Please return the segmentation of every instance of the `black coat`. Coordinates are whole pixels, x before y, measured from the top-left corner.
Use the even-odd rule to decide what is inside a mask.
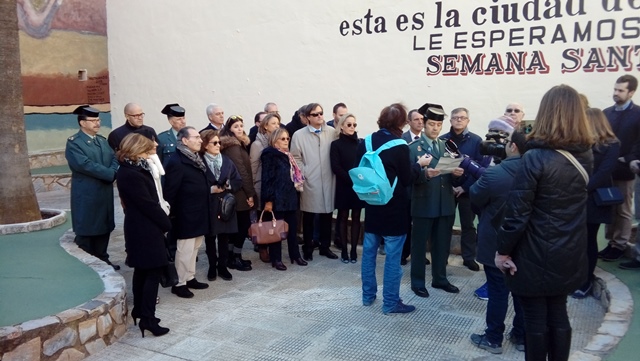
[[[177,239],[185,239],[212,234],[213,230],[210,214],[210,204],[209,199],[211,192],[211,185],[208,181],[205,171],[201,169],[191,160],[184,155],[181,151],[177,150],[176,155],[170,158],[165,169],[165,178],[163,188],[164,199],[171,205],[171,216],[173,228],[173,233]]]
[[[587,280],[587,246],[586,213],[587,192],[585,180],[574,165],[561,154],[542,143],[533,140],[528,143],[529,150],[523,155],[521,167],[518,172],[509,195],[504,223],[498,233],[498,253],[502,255],[510,255],[518,269],[513,277],[508,272],[505,277],[507,285],[515,295],[532,297],[566,295],[574,291]],[[592,150],[584,146],[566,150],[572,153],[590,175],[593,162]]]
[[[114,151],[118,150],[121,142],[127,135],[133,133],[140,134],[154,141],[158,142],[158,136],[154,129],[151,127],[144,125],[138,128],[133,127],[126,121],[125,124],[115,129],[109,134],[108,138],[108,142],[110,146]]]
[[[121,162],[120,167],[116,175],[117,185],[120,197],[124,210],[124,235],[129,266],[144,269],[161,267],[168,263],[167,254],[163,234],[171,229],[171,223],[169,218],[160,206],[156,186],[150,172],[140,167]]]
[[[348,173],[352,169],[356,166],[355,163],[359,141],[356,132],[352,137],[341,133],[338,139],[331,143],[330,154],[331,168],[336,177],[335,206],[336,209],[356,209],[363,208],[365,203],[361,201],[353,190],[353,183]]]
[[[616,140],[615,142],[600,146],[595,146],[592,148],[594,161],[594,171],[590,178],[587,188],[588,192],[587,211],[587,222],[595,224],[611,224],[613,216],[613,206],[597,206],[595,203],[595,189],[612,186],[612,179],[611,175],[613,170],[618,162],[617,158],[619,153],[620,143]]]
[[[208,198],[209,204],[209,208],[211,211],[210,218],[213,225],[212,234],[229,234],[238,232],[237,218],[235,214],[228,220],[224,221],[218,217],[220,204],[220,199],[227,193],[236,193],[242,186],[242,180],[236,167],[229,157],[222,155],[222,162],[221,171],[219,179],[216,179],[206,160],[203,160],[207,166],[206,176],[210,185],[215,185],[221,188],[227,188],[228,181],[228,189],[221,193],[210,194]]]
[[[298,195],[291,177],[291,165],[288,156],[280,151],[273,147],[268,147],[263,150],[261,156],[262,170],[261,209],[264,209],[265,202],[272,202],[274,211],[294,211],[299,209]]]
[[[381,152],[380,157],[383,163],[387,176],[391,183],[398,178],[392,199],[385,205],[378,206],[365,204],[365,232],[386,236],[398,236],[408,233],[410,218],[410,204],[409,187],[418,177],[421,171],[419,164],[410,159],[409,147],[405,145],[399,145]],[[375,150],[388,141],[400,138],[392,134],[384,128],[372,134],[372,149]],[[366,150],[364,141],[358,145],[356,160],[354,166],[358,165]]]
[[[614,107],[607,108],[603,111],[607,118],[616,136],[620,141],[619,157],[623,157],[626,162],[617,162],[614,170],[612,176],[614,180],[622,180],[629,181],[635,178],[629,167],[629,162],[636,159],[640,159],[640,108],[632,102],[625,111],[615,111]]]

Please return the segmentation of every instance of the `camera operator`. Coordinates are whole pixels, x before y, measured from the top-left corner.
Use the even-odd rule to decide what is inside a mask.
[[[475,181],[475,177],[465,174],[460,181],[461,185],[454,187],[455,202],[458,210],[461,227],[461,248],[463,261],[463,265],[473,271],[480,271],[479,265],[475,262],[476,250],[476,229],[474,225],[475,215],[471,208],[471,204],[468,196],[469,188]],[[452,110],[450,119],[451,125],[450,131],[439,138],[445,142],[452,141],[457,147],[457,152],[466,156],[476,162],[481,162],[483,157],[480,151],[482,138],[468,130],[468,125],[470,121],[469,112],[466,108],[460,107]]]
[[[498,165],[488,168],[482,175],[470,188],[470,199],[473,206],[481,210],[479,218],[478,231],[478,248],[477,260],[484,265],[484,271],[487,279],[488,299],[486,315],[486,323],[487,327],[484,334],[471,334],[471,340],[475,345],[492,353],[501,353],[503,336],[505,329],[504,323],[508,307],[508,301],[509,291],[505,284],[503,274],[495,265],[494,259],[497,248],[497,232],[504,216],[505,205],[509,191],[512,187],[515,175],[520,167],[521,163],[521,156],[525,149],[525,135],[519,131],[513,132],[513,127],[502,119],[490,121],[490,132],[512,133],[507,139],[506,146],[506,158]],[[513,328],[509,334],[511,342],[515,344],[516,349],[524,352],[524,323],[522,310],[518,301],[514,296],[513,300],[515,313]]]

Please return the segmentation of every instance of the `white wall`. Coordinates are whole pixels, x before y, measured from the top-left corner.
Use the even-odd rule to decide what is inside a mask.
[[[561,55],[568,48],[584,49],[584,62],[591,48],[597,48],[605,63],[609,63],[608,46],[640,46],[640,0],[558,0],[560,17],[527,21],[522,13],[524,5],[530,13],[537,3],[541,19],[547,9],[545,1],[463,0],[423,1],[413,0],[337,1],[260,1],[238,0],[233,1],[109,0],[107,4],[111,101],[114,127],[123,123],[122,111],[124,104],[131,101],[140,103],[147,114],[146,123],[160,131],[170,127],[160,111],[165,103],[178,102],[187,109],[187,122],[197,128],[206,126],[205,106],[212,102],[222,105],[227,117],[233,114],[244,115],[246,128],[252,126],[253,115],[267,102],[276,101],[286,123],[299,105],[319,101],[324,107],[326,120],[330,120],[332,105],[342,100],[357,117],[361,136],[378,129],[375,123],[381,109],[392,102],[401,101],[410,108],[416,108],[426,102],[442,104],[447,112],[461,105],[471,110],[471,130],[484,135],[489,120],[502,113],[507,102],[518,101],[526,107],[526,119],[534,119],[540,98],[551,86],[563,83],[569,84],[588,96],[592,106],[604,108],[612,104],[611,96],[615,79],[626,72],[639,76],[640,50],[630,49],[631,69],[562,72],[561,64],[574,65]],[[541,52],[548,67],[548,73],[487,75],[471,74],[464,76],[426,75],[428,57],[449,54],[486,54],[485,68],[492,53],[500,53],[505,60],[508,51]],[[468,41],[465,49],[454,49],[455,32],[467,32],[466,38],[471,40],[472,32],[508,31],[519,28],[511,45],[505,40],[475,48]],[[385,18],[386,33],[341,36],[340,31],[341,22],[346,19],[353,28],[353,21],[366,15],[370,8],[372,25],[377,17]],[[519,22],[491,24],[491,6],[517,6]],[[590,21],[592,28],[590,41],[574,41],[574,26],[585,28]],[[423,13],[424,27],[420,30],[410,30],[413,13]],[[407,14],[409,21],[407,31],[398,31],[395,20],[401,14]],[[473,25],[473,14],[481,12],[484,7],[489,12],[477,20],[488,19],[483,25]],[[445,26],[445,19],[449,10],[457,10],[458,21]],[[559,23],[567,40],[551,41]],[[529,45],[531,31],[539,35],[544,29],[543,44],[535,40]],[[429,51],[430,33],[442,42]],[[438,19],[438,5],[441,9],[441,28],[435,28]],[[567,11],[576,12],[582,6],[584,14],[570,16]],[[596,30],[598,21],[602,21],[600,39]],[[611,28],[614,33],[610,40],[606,40]],[[412,50],[415,45],[427,50]],[[616,6],[621,10],[605,11]]]

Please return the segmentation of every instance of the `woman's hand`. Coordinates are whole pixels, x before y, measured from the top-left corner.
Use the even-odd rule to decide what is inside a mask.
[[[272,202],[265,202],[264,211],[268,212],[272,212],[273,208],[273,206]]]
[[[247,197],[247,203],[250,208],[253,208],[254,204],[254,202],[253,197],[249,197],[248,199]]]
[[[211,187],[211,192],[212,194],[216,194],[224,192],[226,190],[223,188],[218,187],[220,186],[215,185]]]
[[[501,255],[496,252],[495,260],[494,260],[496,267],[500,269],[501,272],[506,273],[507,269],[512,276],[517,272],[517,267],[509,255]]]

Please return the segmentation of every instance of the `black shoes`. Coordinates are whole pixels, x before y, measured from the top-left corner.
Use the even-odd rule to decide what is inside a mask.
[[[449,283],[448,283],[444,285],[432,285],[433,288],[441,289],[449,293],[459,293],[459,289],[455,286]]]
[[[209,287],[209,285],[208,284],[197,281],[198,280],[194,278],[186,282],[186,286],[189,288],[194,289],[205,289]]]
[[[605,254],[607,254],[612,247],[609,245],[607,245],[604,249],[598,252],[598,258],[602,258]]]
[[[158,322],[153,319],[141,318],[139,325],[143,339],[144,337],[144,331],[147,330],[151,332],[155,337],[161,336],[166,334],[170,331],[169,328],[161,327]]]
[[[179,297],[184,298],[193,298],[194,294],[190,291],[186,285],[182,285],[184,286],[174,286],[171,288],[171,292]]]
[[[303,256],[304,260],[309,261],[313,261],[313,251],[309,252],[303,252]]]
[[[277,261],[272,263],[272,267],[276,269],[276,270],[283,271],[287,270],[287,268],[281,261]]]
[[[230,262],[227,265],[229,269],[235,269],[239,271],[248,271],[252,270],[252,266],[249,264],[243,263],[241,259],[240,259],[236,257]]]
[[[232,279],[232,275],[225,266],[218,266],[217,270],[220,277],[221,278],[226,281],[231,281]]]
[[[628,262],[624,262],[619,264],[619,268],[629,270],[640,270],[640,261],[639,261],[635,259]]]
[[[476,272],[480,270],[480,268],[478,264],[473,260],[465,260],[463,263],[463,265],[472,271]]]
[[[215,281],[217,277],[217,271],[215,267],[211,267],[210,265],[207,275],[208,282],[209,281]]]
[[[112,263],[109,260],[105,261],[108,265],[109,265],[116,271],[120,270],[121,268],[120,266]]]
[[[429,294],[426,288],[422,287],[411,287],[411,289],[416,295],[420,297],[425,298],[429,297]]]
[[[325,256],[330,259],[338,259],[338,256],[329,249],[323,249],[325,250],[320,250],[319,253],[321,256]]]
[[[611,247],[606,253],[601,256],[602,260],[605,261],[610,262],[618,260],[623,256],[625,250],[621,250],[617,248]]]
[[[300,257],[296,258],[298,259],[291,259],[291,264],[293,264],[295,263],[300,266],[307,266],[308,264],[307,262]]]

